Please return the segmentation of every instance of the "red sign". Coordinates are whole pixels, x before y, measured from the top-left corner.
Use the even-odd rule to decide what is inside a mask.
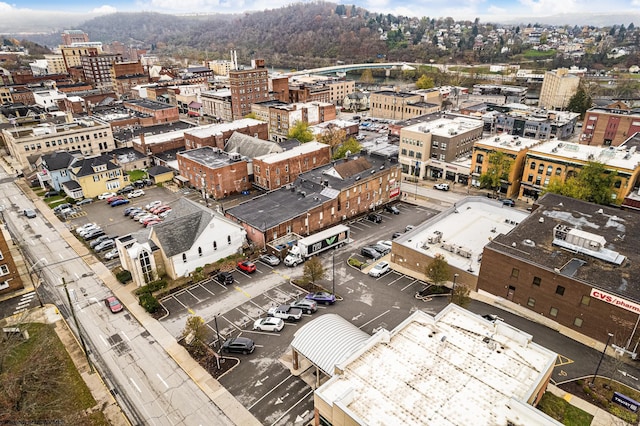
[[[400,188],[395,188],[390,191],[389,197],[392,198],[398,196],[400,193]]]

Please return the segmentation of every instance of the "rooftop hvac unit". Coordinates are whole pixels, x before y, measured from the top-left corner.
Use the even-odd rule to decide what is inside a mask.
[[[459,248],[457,252],[459,255],[465,258],[471,258],[472,254],[470,250],[465,248]]]
[[[447,251],[454,253],[455,251],[455,245],[446,243],[442,245],[442,248]]]

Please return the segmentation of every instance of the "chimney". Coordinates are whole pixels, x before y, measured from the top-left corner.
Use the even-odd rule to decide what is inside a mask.
[[[65,118],[65,122],[66,124],[70,124],[73,123],[73,115],[71,111],[67,111]]]
[[[140,134],[141,150],[142,153],[146,153],[147,152],[146,147],[145,138],[143,133],[140,133]]]

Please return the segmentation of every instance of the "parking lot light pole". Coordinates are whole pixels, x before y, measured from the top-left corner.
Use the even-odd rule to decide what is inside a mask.
[[[333,251],[332,254],[332,293],[335,297],[335,251]]]
[[[600,359],[598,363],[593,377],[591,381],[589,386],[592,387],[594,384],[595,379],[597,375],[602,362],[606,352],[606,350],[610,342],[611,337],[613,337],[613,333],[608,333],[608,337],[604,348],[601,355]]]
[[[220,314],[216,314],[214,317],[214,322],[216,331],[217,343],[217,348],[219,349],[221,348],[220,337],[217,320],[217,316]]]
[[[453,277],[453,282],[451,296],[451,302],[454,303],[455,303],[454,299],[456,286],[456,282],[459,275],[460,274],[455,273]]]

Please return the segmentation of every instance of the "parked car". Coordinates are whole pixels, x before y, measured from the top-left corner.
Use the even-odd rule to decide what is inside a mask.
[[[117,194],[122,195],[127,194],[133,191],[134,191],[135,188],[133,186],[129,185],[126,186],[117,191]]]
[[[105,254],[105,259],[107,260],[111,260],[119,257],[119,252],[117,248],[113,248]]]
[[[136,188],[141,188],[145,186],[145,184],[143,180],[137,180],[133,182],[133,186]]]
[[[156,218],[158,219],[151,219],[147,221],[146,221],[142,224],[146,227],[152,227],[157,224],[162,223],[162,219],[160,218]]]
[[[277,332],[281,331],[284,327],[284,322],[282,319],[273,317],[267,317],[265,318],[261,318],[255,321],[253,325],[253,330],[262,331],[272,331]]]
[[[110,310],[113,313],[117,313],[123,310],[123,307],[119,300],[114,296],[109,296],[111,297],[108,297],[104,300],[105,304]]]
[[[369,213],[367,216],[367,220],[368,220],[375,223],[381,223],[382,221],[382,216],[376,213]]]
[[[82,232],[91,228],[94,228],[98,226],[94,223],[87,223],[85,224],[80,226],[75,229],[75,232],[79,234]]]
[[[379,277],[389,272],[390,268],[388,262],[383,261],[378,263],[370,270],[368,274],[373,277]]]
[[[163,202],[159,200],[155,200],[147,204],[144,208],[148,210],[149,210],[155,207],[159,206],[163,204]]]
[[[386,204],[384,208],[385,211],[396,215],[399,214],[400,214],[400,210],[394,205],[390,205]]]
[[[414,229],[415,227],[412,225],[407,225],[405,228],[405,232],[408,232]]]
[[[171,209],[170,206],[166,205],[162,205],[149,209],[150,212],[154,214],[158,214]]]
[[[95,224],[91,224],[91,225],[85,228],[81,229],[78,233],[81,237],[84,237],[89,233],[97,229],[101,229],[100,226],[99,226]]]
[[[94,248],[102,242],[109,239],[112,239],[112,237],[108,235],[104,235],[95,239],[89,243],[90,248]]]
[[[142,178],[143,183],[147,186],[152,186],[154,184],[152,180],[150,179],[145,179],[147,178],[143,179]]]
[[[128,207],[123,210],[123,214],[124,216],[128,216],[135,211],[141,211],[143,210],[139,207],[129,206],[131,207]]]
[[[327,305],[335,303],[336,299],[334,295],[330,293],[322,291],[318,292],[312,293],[307,294],[305,298],[307,299],[316,301],[317,303],[321,303]]]
[[[264,254],[259,257],[259,260],[268,265],[272,266],[276,266],[280,264],[280,259],[274,255],[270,254]]]
[[[80,206],[92,203],[93,201],[93,199],[91,198],[85,198],[85,199],[75,202],[76,206]]]
[[[376,260],[383,256],[376,250],[373,247],[367,246],[361,248],[361,255],[367,258],[369,258],[375,260]]]
[[[249,338],[243,337],[236,337],[227,340],[222,344],[221,351],[227,353],[233,352],[236,353],[248,354],[253,352],[255,348],[255,344],[253,340]]]
[[[142,217],[146,216],[150,216],[153,215],[148,212],[148,211],[142,210],[134,214],[130,214],[130,217],[135,221],[139,221]]]
[[[114,207],[127,204],[130,202],[128,199],[117,199],[110,203],[111,207]]]
[[[434,189],[445,191],[449,191],[449,184],[447,183],[439,183],[434,185]]]
[[[59,214],[64,210],[67,209],[71,209],[71,204],[67,203],[63,203],[53,208],[54,213]]]
[[[57,196],[59,195],[59,191],[53,190],[52,190],[45,192],[44,197],[45,198],[47,198]]]
[[[138,222],[142,224],[146,221],[152,219],[159,219],[159,217],[155,215],[151,214],[147,214],[147,215],[141,217],[138,221]]]
[[[501,203],[505,206],[514,207],[515,205],[515,201],[511,199],[500,199]]]
[[[97,196],[97,198],[100,200],[105,200],[112,197],[116,196],[118,194],[111,192],[105,192]]]
[[[165,218],[171,214],[172,210],[173,209],[168,209],[158,215],[162,218]]]
[[[124,197],[119,195],[115,195],[115,196],[110,197],[106,199],[106,202],[109,204],[117,200],[120,200],[125,199]]]
[[[378,252],[383,256],[387,254],[391,251],[391,247],[388,246],[384,244],[375,244],[371,246],[371,247]]]
[[[238,261],[237,265],[238,269],[244,272],[248,273],[252,273],[256,271],[256,267],[254,263],[249,261]]]
[[[397,238],[401,236],[403,234],[400,232],[394,232],[392,235],[392,240]]]
[[[317,311],[317,302],[313,300],[309,299],[301,299],[291,303],[292,307],[301,309],[305,314],[311,314]]]
[[[221,284],[228,285],[233,284],[234,280],[233,276],[230,272],[222,271],[218,273],[216,277],[217,281]]]
[[[129,193],[127,197],[130,198],[136,198],[145,195],[145,192],[142,190],[140,188]]]
[[[83,237],[85,241],[89,241],[105,234],[104,229],[103,231],[100,227],[95,229],[91,230],[84,234]]]
[[[106,239],[94,247],[95,252],[99,252],[114,248],[115,246],[115,241],[112,239]]]
[[[36,212],[32,209],[24,209],[23,214],[28,218],[35,218],[36,216]]]

